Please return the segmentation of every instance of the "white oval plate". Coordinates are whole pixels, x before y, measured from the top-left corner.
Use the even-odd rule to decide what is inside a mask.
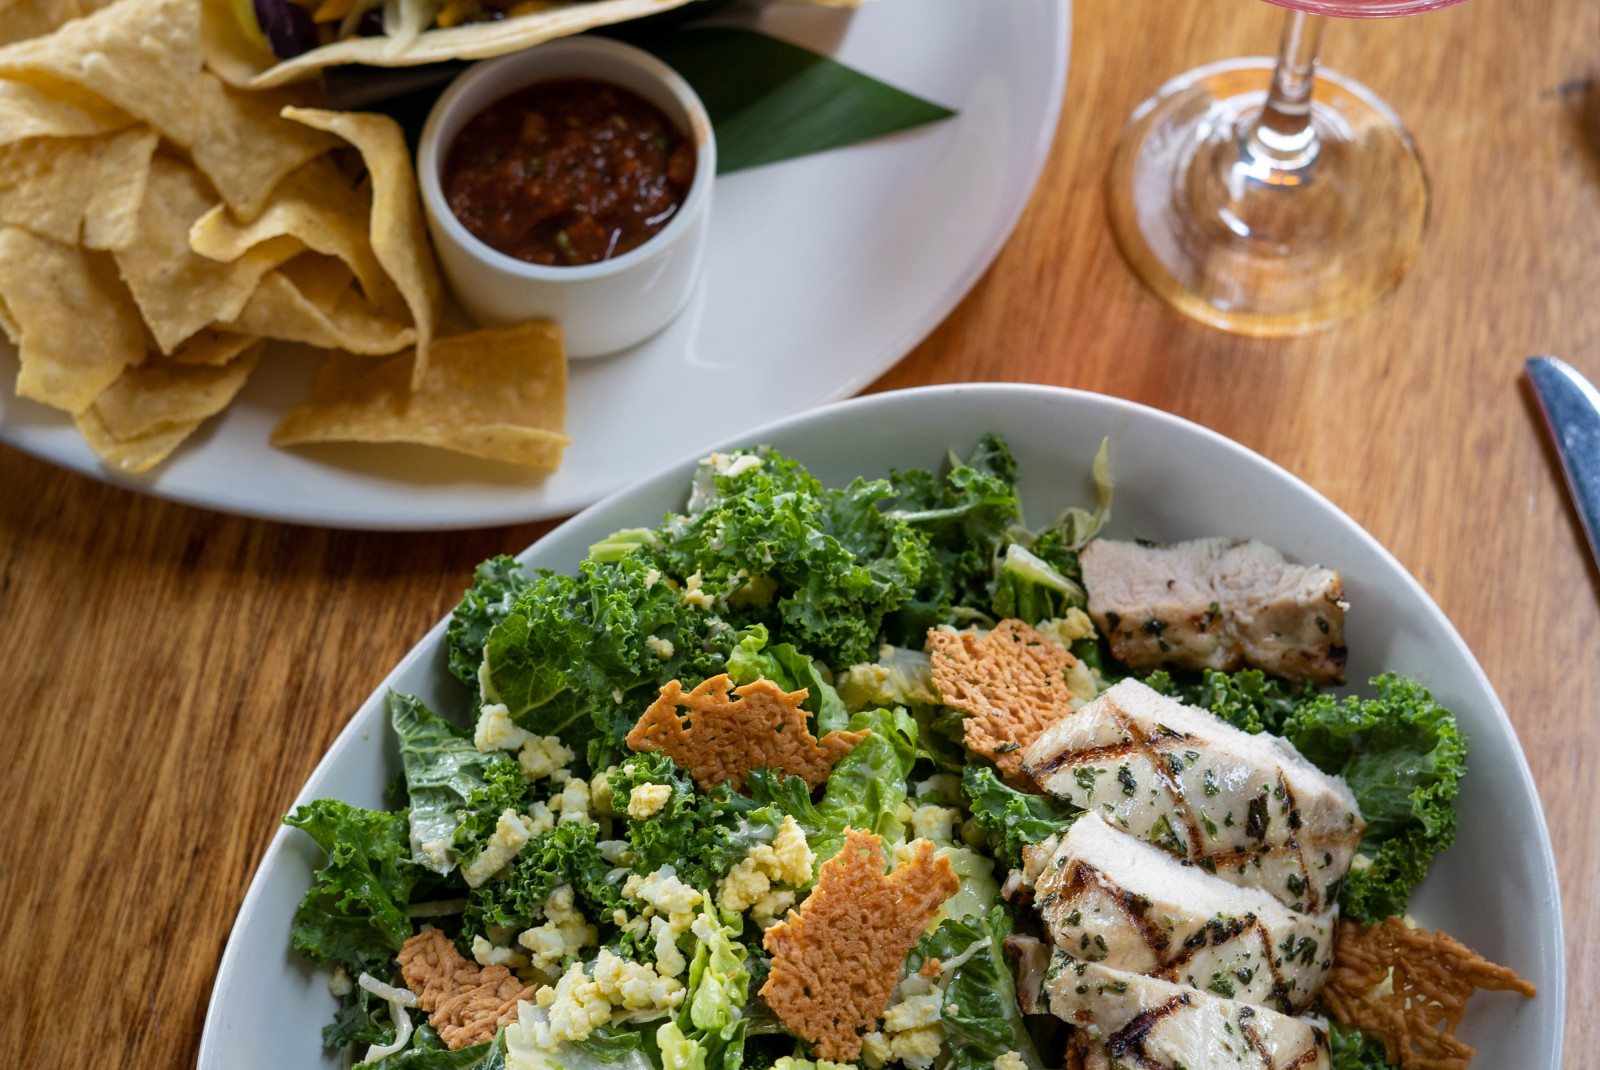
[[[1070,0],[877,0],[853,11],[777,3],[718,20],[747,25],[828,54],[866,73],[958,111],[956,118],[876,141],[726,176],[717,180],[703,279],[687,311],[658,337],[618,356],[572,363],[567,427],[574,441],[559,471],[542,478],[505,466],[418,447],[342,445],[273,450],[267,437],[282,414],[308,394],[318,355],[301,347],[273,346],[236,402],[149,476],[125,476],[100,463],[63,414],[0,390],[0,442],[91,476],[194,505],[270,519],[348,528],[425,530],[509,524],[568,514],[649,473],[671,458],[702,452],[719,440],[860,390],[908,352],[946,316],[996,256],[1027,202],[1054,136],[1066,81]],[[0,385],[14,381],[15,352],[0,339]]]
[[[1171,541],[1210,535],[1255,536],[1299,560],[1337,568],[1352,606],[1347,623],[1352,681],[1393,669],[1417,678],[1457,715],[1472,744],[1458,805],[1459,831],[1455,847],[1440,856],[1410,905],[1412,913],[1539,986],[1537,999],[1487,992],[1474,997],[1459,1036],[1480,1050],[1472,1070],[1559,1070],[1565,1006],[1564,942],[1555,863],[1539,800],[1514,730],[1480,667],[1447,618],[1395,559],[1337,507],[1288,472],[1221,435],[1162,412],[1105,396],[1039,386],[979,384],[891,392],[848,401],[722,441],[719,448],[768,443],[803,462],[827,486],[886,474],[890,468],[936,467],[950,446],[963,453],[987,430],[1005,434],[1021,466],[1021,491],[1031,524],[1046,522],[1067,505],[1092,502],[1088,465],[1102,438],[1109,435],[1115,494],[1109,535]],[[281,827],[269,847],[241,908],[220,965],[199,1054],[199,1070],[249,1070],[334,1064],[320,1052],[320,1029],[336,1007],[320,972],[287,947],[292,915],[320,860],[315,844],[297,830]],[[382,701],[389,688],[420,695],[434,708],[461,713],[468,697],[447,670],[443,620],[413,649],[359,710],[313,773],[295,805],[328,795],[376,809],[401,766]],[[526,565],[574,572],[590,544],[620,528],[656,524],[664,513],[682,509],[694,461],[685,461],[620,492],[561,525],[519,556]]]

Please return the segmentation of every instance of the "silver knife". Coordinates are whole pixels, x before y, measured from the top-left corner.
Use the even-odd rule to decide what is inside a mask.
[[[1526,371],[1547,422],[1563,467],[1567,483],[1581,519],[1596,563],[1600,566],[1600,391],[1580,373],[1555,357],[1539,356],[1526,360]]]

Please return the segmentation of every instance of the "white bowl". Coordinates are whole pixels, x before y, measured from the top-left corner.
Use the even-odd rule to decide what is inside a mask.
[[[1565,1006],[1564,933],[1553,853],[1535,787],[1514,731],[1482,670],[1445,616],[1395,559],[1337,507],[1283,469],[1220,435],[1165,413],[1105,396],[1029,385],[978,384],[934,387],[866,396],[781,421],[725,442],[719,449],[766,442],[805,463],[828,486],[886,474],[892,468],[937,467],[949,447],[965,452],[986,431],[1004,432],[1021,466],[1020,489],[1031,524],[1048,522],[1066,505],[1093,502],[1088,466],[1103,436],[1108,436],[1115,491],[1109,535],[1170,541],[1208,535],[1258,536],[1295,559],[1337,567],[1352,607],[1347,619],[1350,679],[1359,682],[1390,668],[1414,676],[1454,713],[1471,739],[1468,775],[1462,780],[1456,846],[1438,857],[1409,909],[1424,924],[1446,930],[1493,961],[1510,966],[1540,989],[1536,999],[1492,991],[1474,996],[1458,1035],[1479,1050],[1472,1070],[1560,1070]],[[198,1059],[199,1070],[245,1070],[336,1065],[320,1051],[320,1030],[336,1008],[322,972],[287,947],[292,915],[322,858],[305,833],[280,827],[244,900],[219,970]],[[469,697],[448,671],[440,621],[363,704],[308,780],[296,805],[329,795],[377,809],[401,766],[383,703],[387,688],[417,694],[434,708],[460,716]],[[569,519],[519,556],[524,565],[574,572],[590,544],[619,528],[649,525],[684,505],[695,460],[688,458]]]
[[[638,48],[605,38],[573,37],[549,41],[532,49],[480,63],[463,72],[437,100],[425,124],[418,149],[417,168],[423,208],[446,279],[466,312],[484,326],[499,326],[545,317],[560,323],[569,358],[606,355],[643,342],[668,324],[685,308],[700,270],[717,164],[712,123],[692,88],[669,66]],[[496,250],[469,232],[448,206],[440,179],[443,160],[460,129],[483,109],[508,94],[537,83],[568,78],[594,79],[627,88],[661,109],[697,147],[696,173],[683,205],[664,229],[636,248],[614,259],[581,266],[547,266],[526,262]]]

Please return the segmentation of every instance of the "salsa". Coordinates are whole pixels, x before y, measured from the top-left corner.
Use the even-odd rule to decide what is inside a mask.
[[[448,152],[442,174],[445,197],[455,215],[469,231],[495,249],[522,260],[543,265],[583,265],[626,254],[662,230],[682,206],[696,172],[696,148],[660,109],[627,89],[594,80],[564,80],[539,84],[510,94],[485,108],[462,128]]]

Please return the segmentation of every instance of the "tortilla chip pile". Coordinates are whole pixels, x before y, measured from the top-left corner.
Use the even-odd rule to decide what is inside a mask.
[[[299,92],[237,92],[203,67],[200,0],[120,0],[49,32],[0,47],[0,325],[20,351],[17,393],[71,413],[86,441],[110,464],[132,473],[153,467],[239,393],[270,338],[332,349],[312,398],[287,416],[273,438],[275,444],[339,441],[421,443],[532,467],[555,468],[565,445],[565,358],[557,329],[545,322],[438,338],[442,295],[403,134],[387,116],[313,110]],[[38,25],[94,9],[94,0],[39,0]]]

